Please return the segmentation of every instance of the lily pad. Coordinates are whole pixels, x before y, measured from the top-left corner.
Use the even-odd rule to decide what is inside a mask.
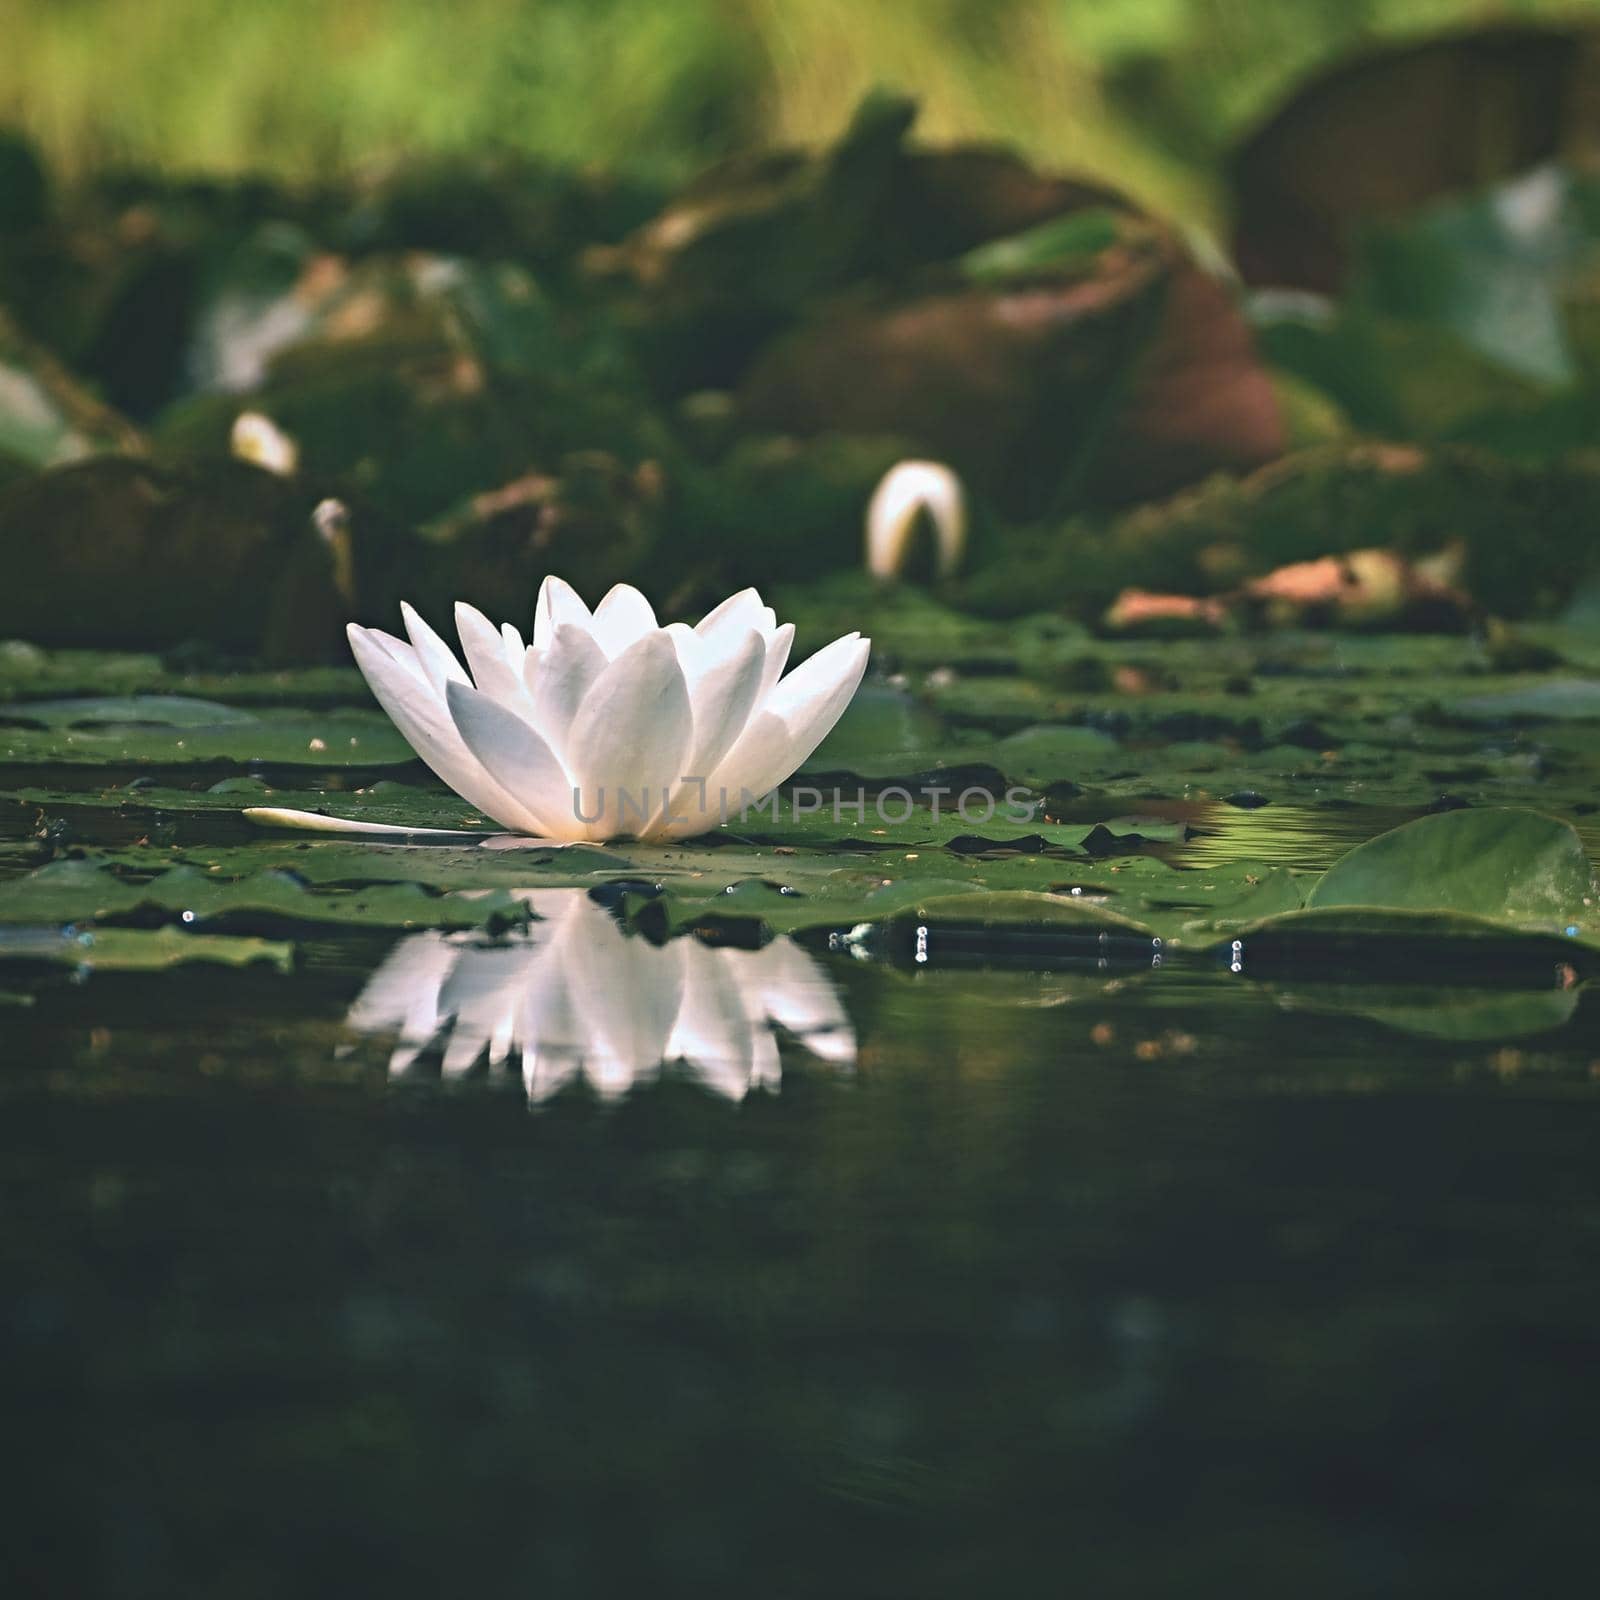
[[[213,727],[225,724],[252,723],[257,719],[248,711],[222,703],[178,696],[148,695],[86,697],[55,700],[35,700],[0,708],[0,720],[8,724],[54,729],[91,728],[122,724],[183,728]]]
[[[1488,808],[1457,811],[1421,818],[1359,846],[1334,865],[1311,892],[1307,904],[1312,910],[1357,907],[1451,912],[1559,931],[1596,927],[1594,872],[1572,825],[1534,811]]]
[[[285,921],[307,925],[347,925],[378,928],[468,928],[496,921],[520,920],[525,913],[519,902],[503,888],[444,894],[415,882],[390,882],[345,889],[311,887],[289,869],[266,869],[234,880],[187,865],[176,865],[142,882],[121,877],[93,858],[55,860],[24,876],[0,883],[0,923],[28,924],[126,920],[162,916],[196,928],[224,920],[237,924]]]
[[[1528,682],[1488,693],[1467,696],[1445,702],[1444,708],[1449,716],[1468,722],[1534,721],[1546,720],[1575,721],[1600,720],[1600,678],[1555,677]]]
[[[46,962],[85,971],[152,972],[190,963],[243,967],[263,963],[286,975],[293,969],[294,953],[292,944],[257,938],[195,934],[169,927],[150,930],[126,929],[62,929],[58,927],[0,928],[0,964]]]
[[[300,765],[321,768],[397,765],[415,760],[414,753],[387,718],[373,711],[304,712],[265,710],[260,712],[168,696],[13,703],[0,709],[0,760],[18,764],[183,765],[197,763]]]

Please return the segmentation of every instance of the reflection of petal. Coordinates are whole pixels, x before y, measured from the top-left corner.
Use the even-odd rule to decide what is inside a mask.
[[[595,1088],[603,1094],[624,1093],[636,1080],[653,1073],[663,1060],[679,1008],[682,986],[682,964],[675,949],[654,947],[642,939],[626,937],[601,908],[590,903],[589,914],[563,931],[562,958],[569,995],[573,997],[586,1048],[585,1070]]]
[[[522,998],[518,1026],[524,1083],[530,1102],[539,1103],[553,1095],[573,1079],[582,1065],[583,1037],[580,1022],[567,984],[565,966],[553,941],[544,957],[531,968]]]
[[[757,1028],[747,1015],[734,973],[719,956],[738,952],[715,952],[691,938],[678,941],[684,968],[684,992],[675,1027],[666,1051],[668,1058],[685,1060],[708,1087],[730,1099],[742,1099],[750,1086]]]
[[[753,1087],[777,1088],[781,1075],[776,1023],[822,1059],[848,1066],[855,1058],[855,1037],[826,970],[790,939],[778,939],[761,951],[714,949],[690,937],[657,947],[626,932],[579,888],[517,891],[541,920],[496,943],[430,931],[403,938],[374,972],[347,1016],[349,1026],[363,1033],[398,1033],[390,1070],[399,1074],[446,1034],[441,1072],[448,1078],[463,1074],[486,1054],[491,1068],[517,1060],[531,1104],[547,1100],[581,1073],[601,1096],[614,1097],[655,1076],[663,1062],[682,1061],[701,1085],[729,1099],[740,1099]]]
[[[398,941],[371,975],[347,1014],[347,1024],[359,1032],[376,1032],[398,1027],[409,1012],[415,996],[430,989],[436,995],[455,961],[455,952],[443,934],[431,931],[408,936]]]
[[[430,1044],[439,1031],[442,1021],[438,1006],[439,993],[456,961],[457,951],[440,932],[425,932],[400,940],[370,978],[347,1015],[347,1025],[362,1033],[396,1033],[399,1037],[388,1064],[391,1074],[403,1073]]]
[[[836,1065],[853,1065],[856,1058],[856,1039],[835,986],[818,962],[795,941],[779,938],[752,955],[746,982],[757,996],[764,1012],[799,1040],[813,1054]]]
[[[781,1081],[781,1066],[778,1039],[762,1016],[754,1022],[752,1032],[752,1062],[750,1082],[752,1088],[761,1088],[776,1091]]]
[[[539,957],[539,947],[522,938],[504,945],[463,949],[439,996],[439,1012],[454,1019],[452,1034],[444,1056],[442,1071],[447,1078],[466,1072],[488,1048],[490,1067],[498,1066],[509,1054],[514,1023],[531,966]]]

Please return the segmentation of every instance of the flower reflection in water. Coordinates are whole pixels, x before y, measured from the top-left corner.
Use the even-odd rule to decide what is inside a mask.
[[[653,1078],[664,1063],[682,1062],[702,1085],[733,1100],[755,1088],[776,1089],[781,1079],[776,1025],[822,1060],[845,1069],[855,1064],[856,1039],[835,987],[821,966],[792,939],[778,938],[759,951],[710,947],[689,936],[658,946],[624,932],[607,911],[578,889],[521,892],[539,920],[514,935],[490,943],[475,935],[425,932],[403,938],[372,976],[348,1013],[347,1024],[359,1033],[399,1035],[389,1063],[391,1075],[405,1073],[435,1044],[441,1045],[443,1076],[458,1077],[486,1056],[491,1071],[521,1069],[530,1102],[539,1103],[582,1075],[601,1096],[616,1097]]]

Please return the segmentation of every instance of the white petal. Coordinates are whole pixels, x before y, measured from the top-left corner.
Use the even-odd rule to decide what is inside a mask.
[[[830,643],[781,680],[762,708],[783,716],[798,735],[809,730],[811,723],[825,714],[828,726],[816,732],[816,743],[834,723],[858,688],[870,654],[870,641],[852,633]]]
[[[609,658],[614,659],[658,627],[655,613],[649,602],[639,590],[627,584],[618,584],[611,589],[594,610],[592,633]]]
[[[662,630],[671,638],[687,680],[692,686],[695,677],[711,658],[709,648],[704,639],[685,623],[674,622],[666,625]]]
[[[704,638],[724,627],[731,626],[741,631],[750,626],[769,634],[776,625],[776,613],[763,603],[757,589],[750,587],[729,597],[705,615],[695,627],[694,632]]]
[[[557,625],[566,622],[588,629],[592,621],[588,608],[572,587],[563,580],[554,576],[547,576],[541,586],[536,604],[532,644],[534,648],[543,649]]]
[[[757,711],[735,745],[711,779],[706,800],[707,816],[716,817],[719,806],[729,818],[736,819],[745,807],[754,804],[795,770],[789,755],[794,743],[787,723],[780,716],[764,711]],[[674,808],[678,815],[687,815],[691,808],[682,802]],[[674,823],[673,835],[682,836],[683,829]],[[704,827],[714,825],[703,817]]]
[[[472,679],[477,688],[499,700],[510,702],[523,698],[525,693],[520,674],[514,673],[507,659],[503,634],[480,611],[465,602],[458,602],[455,608],[456,625]]]
[[[415,650],[417,659],[437,694],[442,697],[446,683],[450,681],[467,682],[467,675],[451,649],[409,603],[402,601],[401,610],[405,628]]]
[[[488,773],[514,799],[524,814],[523,831],[558,837],[574,838],[569,781],[564,767],[537,732],[511,708],[466,684],[451,684],[448,690],[449,711],[462,740]]]
[[[665,631],[674,638],[689,690],[695,732],[682,776],[696,781],[678,784],[670,803],[645,836],[655,838],[680,837],[709,830],[720,822],[719,802],[709,780],[742,734],[756,705],[767,654],[765,642],[756,630],[721,629],[705,641],[675,625]]]
[[[824,647],[780,682],[757,712],[715,776],[715,787],[728,791],[730,809],[737,811],[742,790],[760,797],[798,769],[836,723],[862,680],[870,652],[870,641],[853,634]]]
[[[686,683],[671,640],[664,631],[652,632],[606,666],[585,697],[570,728],[566,753],[573,781],[581,790],[581,813],[596,820],[587,823],[587,836],[595,840],[642,830],[663,808],[667,797],[683,778],[693,732],[693,718]],[[570,803],[565,818],[571,819],[578,808]]]
[[[559,756],[567,758],[567,737],[580,703],[608,664],[605,653],[584,627],[562,623],[554,629],[550,641],[540,653],[528,656],[527,685],[532,697],[532,723]]]
[[[502,644],[507,664],[520,676],[522,669],[526,647],[520,630],[511,622],[501,623]]]
[[[766,665],[767,651],[762,635],[752,628],[739,633],[724,629],[710,639],[694,676],[687,677],[695,729],[689,764],[690,776],[709,777],[740,735],[756,703]]]
[[[249,807],[242,811],[243,818],[257,826],[339,834],[357,834],[401,839],[416,836],[429,836],[478,841],[487,836],[474,831],[386,824],[335,817],[312,811],[272,807]]]
[[[435,693],[433,685],[401,662],[362,629],[353,624],[346,630],[357,662],[376,698],[410,745],[445,784],[503,826],[518,831],[528,831],[525,809],[494,780],[468,749],[452,722],[441,693]]]
[[[780,678],[788,661],[795,631],[794,623],[786,623],[772,632],[767,639],[765,664],[758,699],[758,705],[764,705],[767,697]]]
[[[412,673],[419,681],[431,690],[432,684],[419,659],[416,650],[409,642],[377,629],[364,629],[366,636],[384,650],[396,663]]]

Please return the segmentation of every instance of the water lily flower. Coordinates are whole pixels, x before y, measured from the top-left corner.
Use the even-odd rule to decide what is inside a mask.
[[[936,461],[904,460],[892,467],[879,483],[869,503],[866,522],[866,565],[871,575],[888,580],[903,575],[911,556],[918,528],[926,522],[934,534],[936,574],[943,579],[958,571],[965,551],[968,521],[965,495],[960,480],[950,468]]]
[[[670,839],[705,832],[773,790],[805,761],[842,714],[864,675],[871,642],[854,632],[836,640],[785,675],[793,634],[752,587],[731,596],[694,625],[659,625],[647,598],[628,584],[615,586],[592,611],[565,581],[548,576],[539,593],[530,644],[511,623],[497,627],[474,607],[460,602],[455,615],[466,666],[410,605],[402,605],[406,639],[352,624],[347,631],[356,660],[374,694],[416,752],[447,785],[506,829],[551,840]],[[310,814],[256,809],[255,821],[336,828],[339,823]]]
[[[441,1048],[443,1076],[457,1078],[485,1058],[491,1072],[520,1068],[530,1101],[541,1102],[581,1076],[602,1096],[616,1097],[653,1078],[664,1064],[681,1061],[702,1086],[735,1101],[755,1088],[777,1089],[781,1075],[776,1025],[794,1037],[819,1059],[843,1068],[855,1064],[856,1040],[833,984],[818,963],[792,939],[780,938],[758,951],[710,947],[689,936],[659,947],[624,932],[582,889],[519,891],[541,918],[526,930],[489,944],[472,935],[425,932],[404,937],[370,978],[347,1015],[347,1026],[364,1034],[399,1035],[389,1061],[391,1075],[404,1075],[432,1045]]]

